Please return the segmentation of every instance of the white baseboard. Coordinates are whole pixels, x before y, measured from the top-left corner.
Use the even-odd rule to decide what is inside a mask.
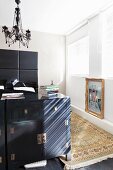
[[[100,119],[92,115],[77,107],[72,105],[72,111],[81,116],[85,119],[96,125],[101,128],[110,133],[113,134],[113,123],[110,122],[104,119]]]

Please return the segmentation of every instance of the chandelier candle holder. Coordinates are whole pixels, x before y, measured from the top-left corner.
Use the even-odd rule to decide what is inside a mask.
[[[3,31],[5,35],[6,45],[7,43],[9,47],[13,44],[17,42],[17,41],[19,42],[19,46],[20,48],[20,44],[21,44],[26,47],[28,48],[29,42],[31,39],[31,31],[29,29],[25,31],[27,32],[25,33],[23,32],[22,25],[21,15],[19,6],[20,2],[20,0],[15,0],[15,1],[17,5],[16,9],[15,7],[14,17],[12,30],[10,32],[7,26],[3,26],[2,29],[2,33]]]

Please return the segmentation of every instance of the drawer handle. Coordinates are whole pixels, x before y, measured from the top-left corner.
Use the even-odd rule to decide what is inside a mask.
[[[10,134],[14,134],[15,133],[15,129],[13,128],[14,127],[10,128]]]
[[[0,128],[0,136],[2,136],[2,130]]]
[[[68,126],[69,125],[69,121],[67,120],[65,120],[65,126]]]
[[[66,146],[67,149],[69,146],[68,141],[65,146]]]
[[[46,133],[41,133],[43,134],[37,134],[37,142],[38,144],[42,144],[46,143]]]
[[[2,157],[0,157],[0,165],[2,162]]]
[[[59,108],[55,107],[55,111],[59,110],[57,109]]]
[[[28,110],[26,109],[24,109],[24,113],[27,114],[28,114]]]
[[[15,159],[15,154],[11,154],[11,161],[14,161]]]

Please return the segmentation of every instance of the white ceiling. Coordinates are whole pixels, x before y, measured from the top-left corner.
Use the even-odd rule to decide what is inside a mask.
[[[78,24],[91,15],[107,5],[113,3],[113,0],[21,0],[21,4],[20,4],[22,19],[23,24],[23,28],[42,32],[46,32],[58,34],[65,34]],[[13,21],[14,9],[16,6],[15,0],[0,0],[0,25],[4,26],[2,25],[12,26]]]

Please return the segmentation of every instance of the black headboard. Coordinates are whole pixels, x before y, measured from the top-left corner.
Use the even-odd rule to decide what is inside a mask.
[[[29,86],[31,85],[37,87],[38,87],[38,53],[36,52],[26,51],[8,50],[0,49],[0,81],[8,81],[16,79],[23,82]]]

